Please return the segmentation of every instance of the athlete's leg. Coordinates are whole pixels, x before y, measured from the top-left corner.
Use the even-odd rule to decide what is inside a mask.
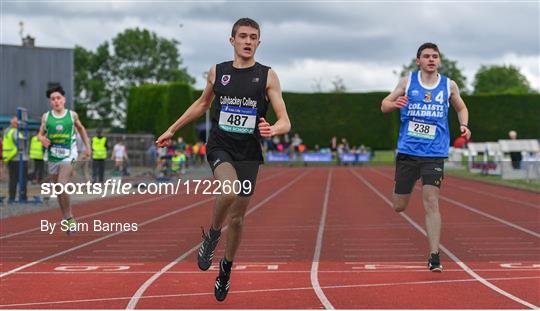
[[[241,240],[243,231],[243,227],[245,214],[250,201],[250,197],[246,197],[238,196],[229,208],[229,217],[230,215],[228,234],[226,247],[225,252],[225,256],[226,260],[230,262],[234,260],[235,255],[240,245]]]
[[[412,191],[417,180],[420,176],[420,172],[416,158],[402,154],[398,154],[396,157],[395,182],[393,200],[393,207],[396,212],[403,212],[407,207],[409,203]]]
[[[57,182],[63,185],[65,185],[69,182],[72,175],[73,169],[71,162],[61,162],[57,164],[59,165],[57,178]],[[73,217],[71,209],[70,200],[70,196],[64,192],[58,195],[58,202],[60,206],[64,219],[72,218]]]
[[[222,193],[216,198],[216,202],[212,219],[212,228],[215,230],[220,230],[227,217],[228,211],[230,207],[233,203],[237,197],[237,195],[233,193]],[[214,175],[215,179],[220,181],[222,186],[224,182],[232,184],[237,178],[238,180],[236,171],[232,164],[228,162],[224,162],[217,166],[214,170]]]
[[[439,188],[435,186],[431,185],[423,185],[423,202],[425,213],[425,221],[430,250],[430,253],[437,253],[439,249],[441,226],[441,218],[438,201],[439,201]]]
[[[222,301],[226,298],[230,285],[230,276],[234,258],[241,241],[243,230],[244,219],[248,204],[249,204],[251,195],[254,193],[256,180],[258,173],[259,163],[253,162],[235,162],[234,165],[238,178],[242,186],[239,193],[230,207],[228,214],[230,216],[228,238],[224,257],[220,262],[219,274],[216,280],[214,293],[217,300]],[[243,184],[249,181],[249,186]]]
[[[402,194],[394,193],[393,196],[393,207],[396,212],[402,212],[406,209],[408,205],[410,200],[411,194]]]
[[[444,160],[440,158],[434,158],[424,162],[421,166],[421,171],[423,187],[423,202],[425,213],[425,220],[430,249],[430,254],[438,253],[441,228],[441,217],[439,209],[439,188],[443,180]]]

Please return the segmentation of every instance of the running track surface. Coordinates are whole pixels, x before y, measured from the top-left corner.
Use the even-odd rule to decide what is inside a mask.
[[[82,232],[69,236],[58,230],[52,235],[38,230],[40,220],[58,221],[59,211],[55,210],[1,220],[0,308],[79,309],[177,309],[260,308],[419,309],[519,309],[540,307],[540,194],[447,177],[441,191],[440,207],[443,219],[442,244],[443,273],[429,273],[426,268],[427,249],[421,193],[418,183],[407,211],[401,214],[395,213],[389,205],[393,188],[393,168],[326,167],[322,168],[270,168],[262,169],[245,221],[244,235],[233,269],[231,290],[225,302],[217,303],[213,296],[213,285],[217,272],[215,267],[203,273],[196,267],[196,252],[201,236],[200,226],[208,227],[214,203],[213,197],[205,195],[133,196],[98,200],[73,207],[80,222],[92,222],[95,218],[105,222],[134,222],[139,224],[138,232]],[[226,238],[226,230],[216,252],[221,259]]]

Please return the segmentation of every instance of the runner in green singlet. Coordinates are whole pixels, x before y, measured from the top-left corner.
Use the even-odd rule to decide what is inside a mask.
[[[78,155],[75,139],[75,131],[79,132],[85,145],[85,151],[84,158],[89,158],[91,149],[85,127],[81,123],[76,112],[65,108],[65,92],[60,85],[47,90],[46,94],[51,106],[51,110],[43,114],[41,121],[41,126],[38,135],[39,140],[47,150],[49,173],[51,176],[51,182],[64,184],[68,183],[73,171],[73,164],[76,160]],[[72,214],[69,194],[63,193],[58,195],[58,202],[62,212],[63,218],[62,225],[67,226],[67,234],[72,233],[76,227],[76,222]]]

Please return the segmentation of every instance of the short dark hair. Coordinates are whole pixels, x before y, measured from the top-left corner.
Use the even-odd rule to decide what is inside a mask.
[[[63,97],[65,94],[65,92],[62,86],[58,85],[50,88],[46,91],[46,94],[47,98],[50,98],[50,95],[55,92],[59,92]]]
[[[260,27],[258,23],[252,19],[250,18],[241,18],[235,22],[232,28],[231,35],[234,38],[237,31],[237,29],[241,26],[248,26],[257,29],[260,38]]]
[[[421,53],[424,49],[428,49],[429,48],[434,50],[440,54],[438,46],[436,44],[429,42],[426,43],[422,44],[418,49],[417,54],[417,58],[420,58]]]

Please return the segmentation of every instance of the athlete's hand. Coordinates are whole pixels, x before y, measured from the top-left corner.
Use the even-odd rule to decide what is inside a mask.
[[[471,136],[471,132],[467,126],[462,125],[460,126],[461,136],[465,137],[467,141],[469,141]]]
[[[38,136],[38,138],[42,144],[45,148],[48,148],[50,144],[51,143],[49,139],[44,136]]]
[[[266,138],[270,138],[274,135],[272,126],[264,119],[266,118],[260,118],[260,121],[258,125],[259,131],[262,137]]]
[[[84,152],[83,156],[83,160],[85,160],[90,159],[91,153],[91,148],[90,150],[89,146],[87,146]]]
[[[400,96],[395,102],[394,104],[397,109],[400,109],[404,107],[408,104],[408,97],[406,96]]]
[[[173,138],[174,133],[169,130],[167,130],[155,141],[157,142],[155,142],[158,147],[163,147],[168,146],[171,142],[172,136]]]

